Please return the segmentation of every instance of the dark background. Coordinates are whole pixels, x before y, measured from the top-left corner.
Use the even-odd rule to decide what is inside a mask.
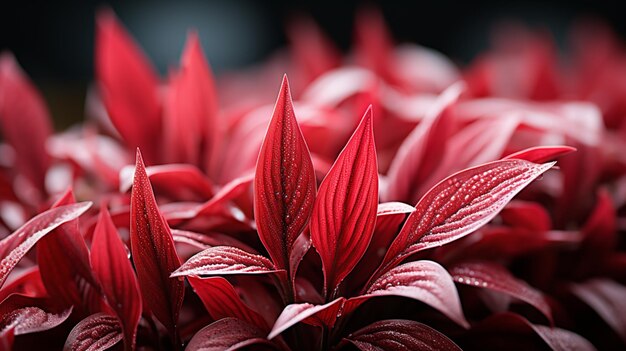
[[[236,0],[226,1],[101,1],[85,0],[76,2],[62,1],[5,3],[0,8],[0,50],[10,50],[42,91],[60,128],[82,117],[85,92],[93,76],[94,15],[98,8],[108,6],[112,8],[162,73],[177,62],[189,28],[198,29],[205,52],[217,74],[261,61],[277,49],[285,45],[284,31],[286,20],[294,13],[310,14],[343,51],[350,47],[355,12],[364,5],[362,1],[345,0],[304,2]],[[626,22],[618,2],[580,1],[535,2],[511,1],[462,1],[437,0],[433,1],[372,1],[365,3],[380,8],[397,42],[414,42],[439,50],[461,64],[466,64],[479,52],[487,48],[490,31],[494,25],[505,20],[517,20],[535,27],[549,29],[561,47],[565,46],[568,31],[575,21],[586,18],[599,19],[606,22],[623,38],[626,33]]]

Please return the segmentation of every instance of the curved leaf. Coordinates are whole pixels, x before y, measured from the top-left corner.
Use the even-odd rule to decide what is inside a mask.
[[[45,177],[51,162],[50,157],[46,149],[46,141],[52,134],[52,124],[44,101],[39,93],[20,68],[14,57],[8,53],[1,53],[0,58],[0,129],[5,141],[9,143],[16,153],[15,164],[20,174],[24,175],[32,184],[36,188],[43,194],[45,193]]]
[[[378,181],[377,160],[373,134],[372,111],[370,106],[356,130],[322,182],[315,203],[311,223],[311,236],[313,245],[320,255],[324,272],[324,290],[326,294],[333,293],[341,282],[352,270],[364,254],[370,242],[375,226],[378,201]]]
[[[164,150],[166,158],[170,162],[190,163],[205,168],[208,164],[211,154],[214,150],[219,125],[217,120],[218,104],[212,74],[206,59],[203,54],[197,33],[190,31],[181,61],[181,68],[173,77],[167,97],[164,117],[164,141],[167,146]]]
[[[442,351],[458,351],[462,350],[456,344],[443,334],[428,326],[421,323],[409,320],[382,320],[369,325],[351,334],[343,340],[348,341],[363,351],[384,351],[401,350]]]
[[[154,188],[157,189],[157,193],[162,192],[166,195],[171,196],[178,200],[184,199],[199,200],[205,200],[211,198],[214,194],[213,185],[207,178],[197,167],[186,164],[166,164],[147,167],[146,172]],[[134,175],[135,167],[130,165],[123,168],[119,173],[120,192],[126,192],[131,188]]]
[[[92,240],[91,260],[94,271],[100,282],[108,303],[116,313],[121,322],[125,341],[126,349],[134,350],[137,329],[141,315],[142,301],[136,276],[127,255],[127,251],[118,234],[107,210],[104,206],[101,210]]]
[[[349,306],[345,309],[349,312],[370,298],[377,296],[401,296],[420,301],[438,310],[463,327],[468,327],[469,325],[464,316],[458,294],[451,276],[442,266],[432,261],[423,260],[404,264],[390,270],[368,286],[364,295],[349,299]]]
[[[13,233],[0,241],[0,256],[2,259],[0,262],[0,288],[4,284],[9,274],[25,254],[43,237],[61,225],[77,218],[89,209],[93,203],[89,202],[82,202],[80,203],[62,206],[50,209],[34,217]]]
[[[341,311],[346,300],[342,297],[323,305],[315,305],[307,303],[293,304],[286,306],[276,321],[272,329],[267,338],[272,339],[280,334],[292,326],[300,322],[304,322],[312,325],[333,327],[337,318],[341,315]]]
[[[378,274],[383,273],[414,253],[426,249],[443,245],[456,240],[474,231],[490,221],[514,196],[531,182],[552,167],[555,163],[537,164],[522,160],[513,159],[496,161],[461,171],[445,179],[431,189],[416,205],[416,211],[410,214],[403,227],[386,254]]]
[[[455,282],[462,284],[491,290],[506,294],[510,296],[523,301],[533,306],[543,314],[552,322],[552,316],[551,309],[549,305],[541,292],[531,287],[522,280],[518,279],[513,276],[502,266],[488,262],[466,262],[454,266],[449,271]]]
[[[115,345],[123,339],[123,334],[122,329],[117,318],[103,313],[100,313],[89,316],[78,323],[71,331],[66,341],[64,348],[65,351],[102,351],[107,350]]]
[[[269,330],[267,323],[261,315],[243,302],[234,288],[227,280],[221,277],[201,278],[189,275],[188,280],[196,293],[211,316],[216,320],[228,317],[233,317],[251,324],[264,331]]]
[[[264,333],[257,328],[245,322],[235,318],[224,318],[209,325],[198,331],[190,341],[187,347],[188,350],[205,351],[234,351],[249,346],[254,345],[255,349],[276,349],[271,342],[266,339]]]
[[[580,284],[576,284],[572,286],[572,292],[580,299],[592,308],[626,343],[626,307],[624,304],[624,298],[626,295],[626,287],[614,281],[606,279],[594,279]]]
[[[151,65],[140,49],[110,10],[105,10],[98,13],[96,31],[95,70],[102,99],[111,121],[129,147],[140,147],[146,154],[148,161],[155,162],[158,158],[161,130],[161,108],[158,93],[158,77]]]
[[[29,297],[24,295],[14,294],[3,301],[0,307],[0,336],[11,330],[12,335],[16,336],[19,335],[43,331],[51,329],[63,323],[70,315],[72,311],[72,307],[59,312],[55,311],[49,311],[48,305],[50,304],[50,300]]]
[[[223,246],[215,246],[207,249],[195,255],[188,260],[169,276],[176,277],[192,275],[215,275],[238,274],[264,274],[277,272],[269,259],[259,255],[252,254],[235,247]]]
[[[539,146],[522,150],[506,156],[502,159],[521,159],[536,163],[542,163],[554,160],[560,157],[576,151],[576,148],[568,146]]]
[[[277,268],[290,270],[289,259],[294,243],[309,221],[313,208],[315,197],[315,175],[309,151],[294,114],[288,82],[285,75],[258,159],[254,181],[254,208],[255,218],[260,238]]]
[[[184,282],[182,278],[170,279],[170,274],[180,267],[180,261],[175,250],[173,238],[168,225],[158,209],[140,152],[137,149],[137,158],[135,176],[131,196],[131,211],[130,236],[131,250],[144,303],[154,314],[159,321],[167,328],[173,338],[176,338],[176,328],[179,312],[184,295]]]

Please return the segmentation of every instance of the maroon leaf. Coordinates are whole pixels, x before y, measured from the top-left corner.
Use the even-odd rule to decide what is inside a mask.
[[[373,351],[408,350],[439,351],[453,350],[458,351],[462,350],[457,345],[443,334],[428,326],[418,322],[407,320],[382,320],[369,325],[351,334],[343,340],[348,341],[363,351]]]
[[[312,325],[333,327],[337,318],[341,315],[341,311],[346,300],[342,297],[323,305],[314,305],[307,303],[293,304],[286,306],[283,311],[277,319],[272,329],[267,338],[272,339],[277,336],[290,327],[300,322],[304,322]]]
[[[585,240],[582,249],[594,260],[600,259],[604,255],[614,250],[617,243],[617,218],[615,206],[610,194],[606,189],[603,188],[598,191],[596,205],[586,222],[582,230]]]
[[[269,330],[268,325],[263,317],[243,302],[231,284],[225,279],[221,277],[201,278],[193,276],[188,277],[189,282],[211,316],[216,320],[228,317],[233,317],[251,324],[265,331]]]
[[[542,313],[552,322],[552,313],[549,305],[541,292],[533,288],[523,281],[514,277],[503,266],[488,262],[467,262],[456,265],[450,269],[450,274],[457,283],[500,292],[530,304]]]
[[[82,320],[72,329],[65,343],[64,350],[69,351],[101,351],[108,350],[123,339],[123,334],[122,329],[117,318],[103,313],[99,313],[90,316]]]
[[[172,337],[176,339],[178,315],[184,295],[184,282],[182,278],[170,279],[170,274],[180,267],[180,261],[175,250],[174,243],[170,229],[158,209],[140,152],[137,149],[137,158],[135,176],[131,196],[131,213],[130,236],[131,250],[144,303],[153,312],[156,317],[169,331]]]
[[[0,58],[0,129],[5,141],[9,143],[16,153],[15,164],[20,174],[24,175],[41,194],[45,193],[45,176],[51,161],[45,146],[46,141],[52,133],[52,126],[49,115],[42,97],[20,68],[14,57],[8,53],[1,53]]]
[[[93,269],[100,282],[108,303],[116,313],[120,320],[122,326],[126,348],[128,350],[134,350],[137,328],[141,315],[142,302],[136,276],[128,258],[126,249],[119,236],[106,207],[102,207],[93,236],[91,258]]]
[[[51,329],[63,323],[70,315],[72,311],[72,307],[61,311],[49,311],[49,300],[38,298],[32,298],[24,295],[14,294],[3,301],[0,307],[0,335],[2,335],[11,329],[14,336],[43,331]]]
[[[349,305],[345,310],[349,312],[370,298],[378,296],[402,296],[420,301],[440,311],[461,326],[468,327],[469,325],[464,316],[458,294],[452,278],[444,268],[432,261],[421,260],[423,261],[410,262],[392,269],[369,285],[364,295],[349,299]]]
[[[576,148],[568,146],[540,146],[526,149],[520,151],[506,156],[502,159],[521,159],[536,163],[542,163],[554,160],[560,157],[565,155],[576,151]]]
[[[185,243],[201,250],[204,250],[213,246],[222,246],[222,245],[234,247],[250,253],[256,254],[256,251],[247,245],[229,235],[218,233],[199,233],[182,230],[172,229],[173,240],[177,243]]]
[[[415,197],[419,195],[416,190],[437,167],[446,150],[446,145],[453,121],[449,110],[456,101],[465,87],[461,84],[455,84],[441,94],[431,108],[425,118],[411,133],[404,141],[398,150],[390,166],[388,173],[388,186],[386,190],[386,199],[411,202],[418,201]]]
[[[226,246],[211,247],[197,254],[192,257],[171,274],[171,277],[178,277],[192,275],[217,275],[240,274],[265,274],[277,272],[270,260],[262,256],[249,253],[238,248]]]
[[[91,207],[91,202],[83,202],[54,208],[46,211],[38,215],[30,220],[12,234],[0,241],[0,256],[2,259],[0,262],[0,288],[4,284],[9,274],[25,254],[43,237],[61,225],[77,218]]]
[[[388,250],[379,270],[379,274],[391,268],[415,252],[442,245],[456,240],[476,230],[491,220],[515,195],[536,178],[552,167],[555,163],[537,164],[522,160],[513,159],[496,161],[461,171],[445,179],[431,189],[416,205],[416,211],[410,214],[400,232]]]
[[[213,185],[197,167],[185,164],[168,164],[148,167],[146,169],[150,181],[157,193],[161,192],[178,200],[197,199],[201,201],[211,198],[214,194]],[[135,167],[131,166],[127,166],[120,171],[120,192],[126,192],[131,188]]]
[[[10,294],[19,294],[32,297],[43,297],[48,295],[41,279],[39,267],[35,266],[26,270],[22,274],[3,286],[0,292],[0,301],[4,301]]]
[[[581,284],[576,284],[572,286],[572,292],[579,298],[591,307],[626,343],[626,307],[624,304],[624,296],[626,296],[626,287],[611,280],[605,279],[594,279]]]
[[[208,162],[215,145],[218,129],[217,116],[218,104],[212,75],[198,39],[197,33],[191,32],[188,36],[186,45],[181,61],[181,69],[173,76],[167,98],[164,122],[164,140],[167,146],[164,150],[166,158],[170,162],[190,163],[202,167],[208,166]]]
[[[321,257],[324,273],[324,294],[334,293],[343,279],[349,274],[364,254],[370,242],[375,227],[378,198],[378,179],[376,151],[373,136],[372,113],[371,106],[366,112],[361,122],[321,184],[314,207],[311,223],[311,234],[312,242]]]
[[[552,227],[551,219],[547,210],[540,203],[513,200],[504,208],[500,214],[504,223],[511,227],[528,229],[536,232],[549,231]]]
[[[96,34],[95,69],[101,96],[111,121],[129,147],[141,147],[149,161],[155,162],[158,158],[161,130],[161,108],[158,96],[158,78],[150,64],[139,48],[110,10],[98,12]]]
[[[264,350],[269,349],[269,350],[276,349],[271,342],[266,339],[264,332],[253,326],[241,320],[234,318],[224,318],[213,323],[205,327],[196,333],[187,346],[188,350],[209,351],[232,351],[241,349],[245,347],[254,345],[254,349]]]
[[[310,218],[315,198],[315,176],[310,155],[294,114],[288,82],[285,75],[268,129],[259,154],[254,181],[254,208],[255,218],[260,238],[277,268],[290,270],[289,258],[296,239],[302,233]]]

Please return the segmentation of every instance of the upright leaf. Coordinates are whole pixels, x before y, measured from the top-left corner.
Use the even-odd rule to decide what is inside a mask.
[[[136,168],[131,197],[131,214],[130,233],[131,251],[137,274],[139,284],[145,305],[153,312],[156,317],[168,330],[173,338],[176,338],[178,316],[184,295],[184,282],[182,278],[170,279],[170,274],[180,267],[180,261],[175,250],[174,243],[170,229],[157,207],[156,202],[139,149],[137,155]]]
[[[180,71],[173,76],[167,96],[164,118],[164,139],[166,146],[163,151],[170,162],[190,163],[205,168],[214,149],[219,125],[217,121],[218,104],[212,74],[206,59],[203,54],[197,33],[191,32],[188,37],[182,58]]]
[[[400,232],[389,248],[378,272],[380,274],[396,265],[413,253],[430,248],[440,246],[458,239],[474,231],[490,221],[514,196],[531,182],[552,167],[555,163],[537,164],[522,160],[512,159],[492,162],[461,171],[445,179],[433,187],[416,205],[416,211],[410,214]]]
[[[257,328],[241,320],[234,318],[224,318],[209,325],[197,332],[188,344],[187,349],[191,350],[206,351],[232,351],[237,350],[254,345],[254,349],[263,350],[271,350],[276,349],[271,342],[265,339],[265,334]]]
[[[371,106],[366,112],[361,122],[321,184],[314,207],[311,225],[311,236],[313,244],[320,255],[324,271],[324,291],[334,293],[340,283],[352,270],[364,254],[370,242],[375,226],[378,201],[378,176],[376,152],[373,133]]]
[[[268,129],[259,154],[254,181],[254,208],[255,218],[260,238],[277,268],[289,270],[289,259],[294,243],[307,224],[311,215],[315,198],[315,176],[310,155],[294,114],[288,82],[285,75]]]
[[[95,71],[98,82],[99,91],[111,121],[129,147],[141,147],[149,161],[155,162],[158,157],[158,149],[160,144],[161,126],[161,108],[158,93],[158,76],[140,49],[110,10],[100,11],[97,17],[95,58]]]
[[[401,350],[444,351],[460,351],[461,349],[452,341],[443,334],[428,326],[421,323],[409,320],[382,320],[369,325],[351,334],[345,339],[363,351],[384,351]]]
[[[71,331],[66,341],[64,348],[65,351],[103,351],[111,348],[123,339],[123,334],[122,329],[117,318],[103,313],[100,313],[89,316],[78,323]]]
[[[62,206],[48,210],[34,217],[13,233],[0,241],[0,288],[4,284],[9,274],[25,254],[43,237],[61,225],[79,217],[91,207],[91,202],[82,202],[80,203]]]
[[[126,249],[119,236],[106,207],[102,207],[93,236],[92,244],[91,259],[94,272],[100,281],[103,291],[109,304],[119,317],[123,330],[125,347],[128,351],[134,349],[137,328],[141,315],[141,309],[142,303],[139,288],[135,274],[127,255]]]
[[[13,56],[8,53],[0,53],[0,130],[5,141],[9,143],[16,153],[15,165],[20,173],[26,177],[39,192],[45,193],[45,176],[51,161],[45,146],[47,139],[52,135],[52,125],[43,98],[21,70]]]

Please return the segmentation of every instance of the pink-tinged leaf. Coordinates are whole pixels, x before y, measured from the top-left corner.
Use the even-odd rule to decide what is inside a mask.
[[[142,302],[138,283],[132,266],[128,258],[126,249],[119,236],[106,207],[102,207],[92,240],[91,260],[94,272],[99,280],[109,305],[115,312],[119,318],[123,329],[125,348],[129,350],[134,350],[137,328],[141,315]]]
[[[385,216],[402,215],[408,214],[413,212],[416,210],[413,206],[400,202],[386,202],[384,203],[380,203],[377,208],[377,218],[381,219],[380,218]]]
[[[32,297],[43,297],[47,295],[47,292],[41,279],[41,275],[38,267],[36,266],[24,271],[21,275],[10,281],[0,289],[0,301],[4,301],[10,294],[19,294]]]
[[[4,284],[9,274],[25,254],[43,237],[61,225],[77,218],[85,212],[91,207],[91,202],[83,202],[54,208],[46,211],[38,215],[30,220],[12,234],[0,241],[0,256],[2,259],[0,262],[0,288]]]
[[[123,335],[122,328],[117,318],[103,313],[94,314],[80,321],[71,331],[66,341],[64,348],[65,351],[103,351],[111,348],[123,339]]]
[[[455,282],[462,284],[495,291],[502,293],[528,303],[538,310],[552,323],[552,314],[551,309],[545,298],[541,292],[533,288],[523,281],[514,277],[503,267],[494,263],[486,262],[466,262],[454,266],[449,270]]]
[[[388,185],[386,192],[386,199],[404,201],[413,203],[417,201],[419,194],[416,190],[438,166],[446,151],[446,146],[453,122],[450,109],[458,99],[464,88],[463,84],[459,83],[453,85],[441,94],[433,104],[423,121],[418,125],[404,141],[398,150],[390,166],[387,177]]]
[[[598,259],[601,256],[614,250],[617,243],[617,213],[611,197],[606,189],[600,189],[598,192],[596,205],[592,213],[586,222],[582,230],[585,240],[581,250],[587,251],[589,255],[594,256],[594,259]]]
[[[299,69],[299,77],[305,86],[323,74],[339,66],[341,59],[341,55],[320,29],[311,18],[300,16],[290,22],[287,32],[290,44],[290,50]]]
[[[544,343],[554,351],[591,351],[595,350],[592,344],[580,335],[564,329],[547,327],[547,326],[533,324],[523,317],[516,314],[507,312],[490,316],[490,317],[473,327],[471,332],[478,338],[477,345],[487,345],[491,342],[490,335],[497,335],[497,339],[502,338],[508,343],[512,340],[512,335],[520,334],[526,342],[530,334],[535,334],[539,336]],[[527,344],[530,347],[538,345]]]
[[[180,267],[180,261],[175,250],[174,243],[170,229],[157,206],[141,155],[138,149],[135,176],[131,196],[131,211],[130,236],[131,250],[144,303],[154,314],[159,321],[169,330],[171,337],[176,338],[178,316],[184,295],[184,282],[182,278],[170,279],[170,274]]]
[[[278,272],[270,260],[262,256],[249,253],[238,248],[226,246],[215,246],[207,249],[193,256],[172,273],[170,277],[179,277],[191,275],[218,275],[241,274],[265,274]]]
[[[111,121],[129,147],[141,147],[149,161],[154,162],[159,158],[161,127],[161,109],[158,93],[158,77],[151,65],[139,48],[110,10],[105,10],[98,13],[96,30],[95,71],[101,96]]]
[[[243,302],[234,288],[227,280],[221,277],[201,278],[194,276],[189,276],[188,279],[192,287],[200,299],[211,316],[216,320],[228,317],[233,317],[251,324],[265,331],[269,330],[268,324],[262,316]]]
[[[456,344],[443,334],[428,326],[421,323],[409,320],[382,320],[369,325],[351,334],[344,339],[351,343],[363,351],[415,350],[430,351],[458,351],[462,350]]]
[[[370,106],[366,112],[361,122],[321,184],[314,207],[311,223],[311,236],[313,245],[320,255],[324,272],[324,290],[326,294],[334,293],[343,279],[352,271],[365,252],[370,242],[375,226],[378,201],[378,176],[376,152],[373,133],[372,111]]]
[[[16,156],[15,165],[19,172],[25,176],[31,184],[43,194],[45,190],[45,177],[51,162],[50,157],[45,147],[46,140],[52,135],[52,124],[43,99],[35,87],[24,74],[13,56],[9,53],[0,53],[0,130],[4,139],[14,149]]]
[[[511,227],[528,229],[538,232],[551,230],[552,226],[551,219],[549,213],[541,204],[534,202],[529,202],[517,200],[513,200],[501,211],[500,215],[505,224]]]
[[[496,161],[461,171],[445,179],[431,189],[416,205],[416,211],[410,214],[400,232],[388,250],[379,270],[379,274],[393,267],[412,254],[422,250],[443,245],[471,233],[487,223],[520,191],[543,173],[552,167],[555,163],[537,164],[517,159]]]
[[[217,120],[218,104],[212,74],[206,59],[203,54],[197,33],[191,32],[188,36],[186,45],[181,60],[180,70],[174,74],[166,100],[164,124],[165,158],[170,162],[190,163],[204,168],[209,165],[210,156],[214,149],[219,125]]]
[[[65,224],[40,240],[37,246],[37,259],[43,283],[50,297],[66,305],[75,305],[75,310],[79,315],[86,312],[99,311],[102,301],[99,284],[92,271],[89,259],[89,253],[83,237],[80,232],[78,218]],[[51,208],[54,208],[75,203],[74,195],[70,188]]]
[[[606,279],[594,279],[584,283],[572,285],[571,289],[574,294],[592,308],[626,343],[626,306],[623,299],[626,295],[626,287],[614,281]]]
[[[213,185],[197,167],[185,164],[167,164],[147,167],[146,170],[151,183],[154,188],[156,193],[161,193],[177,200],[184,200],[188,201],[195,200],[202,201],[211,198],[214,194]],[[120,192],[126,192],[131,188],[135,169],[135,166],[127,166],[122,169],[120,173]]]
[[[61,311],[49,311],[48,305],[51,301],[39,298],[33,298],[23,295],[13,294],[3,301],[0,307],[0,335],[4,334],[7,330],[12,330],[14,336],[43,331],[51,329],[63,323],[70,315],[72,311],[72,307]]]
[[[187,350],[208,351],[232,351],[241,349],[253,345],[255,350],[273,350],[277,349],[270,341],[265,338],[265,333],[256,327],[236,318],[224,318],[213,323],[205,327],[196,333],[187,346]]]
[[[560,157],[576,151],[576,148],[568,146],[539,146],[526,149],[520,151],[506,156],[502,159],[521,159],[532,162],[537,163],[542,163],[554,160]]]
[[[277,319],[272,329],[267,338],[272,339],[299,322],[304,322],[311,325],[333,327],[337,318],[341,315],[341,311],[345,302],[345,298],[340,298],[323,305],[314,305],[307,303],[295,304],[287,305],[283,311]]]
[[[285,75],[268,129],[259,154],[254,181],[254,214],[260,238],[277,268],[284,269],[290,269],[290,255],[296,239],[302,232],[309,221],[312,212],[315,199],[315,175],[309,152],[295,117],[288,82]]]
[[[290,257],[290,272],[292,272],[291,278],[293,283],[295,282],[296,276],[297,271],[300,264],[309,250],[311,246],[310,232],[306,229],[296,240],[293,246],[292,251]],[[295,290],[295,284],[294,287]]]
[[[369,285],[364,295],[350,299],[350,306],[345,310],[352,310],[370,298],[378,296],[401,296],[420,301],[438,310],[463,327],[468,327],[469,325],[464,316],[458,294],[452,278],[442,266],[432,261],[421,260],[423,261],[410,262],[392,269]]]

